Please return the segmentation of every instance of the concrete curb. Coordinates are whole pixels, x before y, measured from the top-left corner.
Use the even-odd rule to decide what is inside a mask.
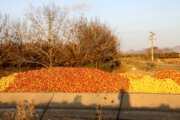
[[[156,116],[162,116],[163,113],[167,115],[167,113],[172,115],[176,118],[180,119],[180,94],[173,95],[171,94],[152,94],[130,93],[124,93],[124,97],[123,97],[122,101],[121,100],[122,94],[116,93],[69,93],[52,92],[48,93],[0,93],[0,108],[1,112],[5,109],[15,108],[16,103],[26,100],[31,103],[33,100],[35,105],[35,109],[40,110],[42,114],[42,110],[48,106],[46,105],[50,102],[47,109],[46,116],[50,115],[51,117],[52,115],[57,117],[63,114],[69,114],[69,117],[72,117],[79,116],[79,118],[84,117],[89,117],[93,115],[96,115],[96,108],[97,106],[101,106],[104,115],[111,115],[115,116],[116,113],[116,116],[119,110],[120,104],[121,101],[122,103],[121,110],[121,117],[123,116],[130,119],[131,117],[136,118],[135,116],[139,116],[140,114],[140,110],[147,118],[148,114],[151,116],[156,114]],[[51,97],[53,99],[50,101]],[[57,112],[52,112],[55,111]]]

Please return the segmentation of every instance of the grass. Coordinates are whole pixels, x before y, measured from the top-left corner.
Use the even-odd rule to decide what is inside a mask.
[[[17,102],[16,108],[17,112],[13,112],[11,111],[5,112],[0,120],[41,120],[41,119],[35,111],[34,109],[35,107],[33,102],[31,103],[29,103],[29,102],[25,100],[26,101],[22,101],[18,103]],[[91,120],[110,120],[110,118],[103,117],[102,114],[102,108],[99,106],[96,107],[96,112],[97,112],[96,116],[94,116],[88,119]],[[61,119],[64,120],[73,120],[65,116]],[[77,119],[72,119],[75,120],[79,120]],[[51,120],[50,118],[47,120]]]
[[[17,112],[13,112],[9,111],[5,113],[4,114],[2,118],[0,120],[38,120],[38,116],[35,112],[34,109],[34,105],[33,103],[29,103],[29,102],[25,100],[26,101],[23,101],[19,102],[16,106]]]
[[[124,58],[120,58],[119,60],[121,64],[120,65],[120,66],[114,68],[113,73],[131,72],[132,72],[144,74],[152,74],[158,71],[161,71],[165,69],[174,69],[180,72],[180,64],[175,63],[171,62],[169,63],[163,62],[161,59],[161,62],[157,62],[159,61],[155,59],[153,63],[151,60],[142,58],[140,57],[128,57]],[[137,70],[133,70],[134,67]]]
[[[119,61],[115,61],[111,60],[112,61],[103,62],[101,61],[97,62],[97,63],[97,67],[95,62],[93,62],[88,64],[82,67],[89,68],[96,68],[96,67],[101,70],[109,72],[112,72],[114,68],[115,67],[119,65]]]

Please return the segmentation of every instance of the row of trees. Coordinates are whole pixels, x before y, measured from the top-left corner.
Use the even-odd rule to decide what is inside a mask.
[[[169,53],[156,53],[154,54],[154,58],[158,59],[158,58],[162,59],[171,58],[179,58],[179,53],[173,52]],[[141,53],[143,54],[125,54],[120,56],[123,57],[141,57],[145,59],[149,59],[150,61],[151,57],[151,54],[149,53],[145,53],[147,54]]]
[[[106,61],[113,60],[117,55],[119,47],[118,38],[114,31],[110,27],[105,24],[101,23],[98,19],[89,20],[84,17],[80,17],[76,19],[70,19],[67,12],[59,7],[58,7],[53,4],[49,5],[46,5],[42,7],[35,8],[31,6],[24,16],[23,20],[12,20],[8,15],[4,15],[0,14],[0,66],[8,67],[9,66],[41,66],[45,67],[62,66],[80,66],[88,64],[92,62],[101,61]]]

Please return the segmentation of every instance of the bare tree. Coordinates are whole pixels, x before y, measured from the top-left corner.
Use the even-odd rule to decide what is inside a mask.
[[[15,21],[11,21],[11,25],[9,33],[10,40],[9,45],[10,48],[8,52],[8,56],[10,61],[10,64],[14,66],[15,65],[20,67],[22,65],[28,62],[28,58],[26,56],[25,45],[26,47],[25,40],[26,42],[28,38],[27,37],[29,34],[28,26],[26,21],[16,20]]]
[[[67,48],[71,56],[71,59],[74,59],[72,60],[83,64],[88,62],[105,61],[111,60],[116,56],[118,51],[117,49],[119,45],[117,36],[112,29],[105,24],[102,23],[98,20],[97,19],[89,21],[86,18],[82,17],[80,19],[75,22],[73,27],[71,30],[71,41],[67,45],[66,49]]]
[[[8,42],[9,38],[9,34],[8,36],[9,32],[9,27],[10,29],[9,24],[9,19],[8,15],[2,15],[0,12],[0,65],[1,65],[6,62],[8,58],[7,53],[9,52],[7,52],[9,48],[7,44],[9,41]]]
[[[9,25],[8,22],[9,18],[8,15],[2,15],[2,13],[0,13],[0,42],[1,44],[5,43],[5,41],[8,36]]]
[[[31,6],[29,11],[26,12],[26,17],[30,24],[29,39],[29,43],[30,43],[26,48],[27,50],[32,52],[35,56],[29,61],[42,65],[46,67],[51,67],[55,65],[59,61],[55,58],[59,49],[55,49],[55,46],[60,45],[62,45],[62,41],[65,40],[65,37],[63,37],[66,31],[66,26],[68,21],[67,18],[67,12],[63,10],[59,7],[54,5],[55,4],[51,4],[46,6],[35,8]]]
[[[62,65],[67,66],[71,65],[74,66],[80,66],[92,62],[103,61],[107,61],[111,60],[115,58],[118,51],[117,49],[119,45],[118,42],[118,38],[114,31],[110,27],[96,19],[88,21],[85,17],[80,17],[80,19],[70,21],[68,18],[68,13],[59,7],[53,4],[45,5],[41,7],[35,8],[30,5],[30,9],[26,11],[25,17],[23,20],[9,21],[8,15],[2,16],[0,13],[0,64],[7,63],[12,65],[21,67],[21,66],[25,65],[50,67]]]

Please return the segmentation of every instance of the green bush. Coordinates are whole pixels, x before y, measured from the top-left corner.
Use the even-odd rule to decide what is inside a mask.
[[[119,66],[120,62],[119,61],[115,61],[111,60],[112,61],[104,61],[106,62],[102,61],[97,62],[97,68],[104,71],[109,72],[113,72],[111,71],[115,68],[113,67]],[[87,64],[82,67],[89,68],[96,68],[96,62],[92,62],[92,63]]]

